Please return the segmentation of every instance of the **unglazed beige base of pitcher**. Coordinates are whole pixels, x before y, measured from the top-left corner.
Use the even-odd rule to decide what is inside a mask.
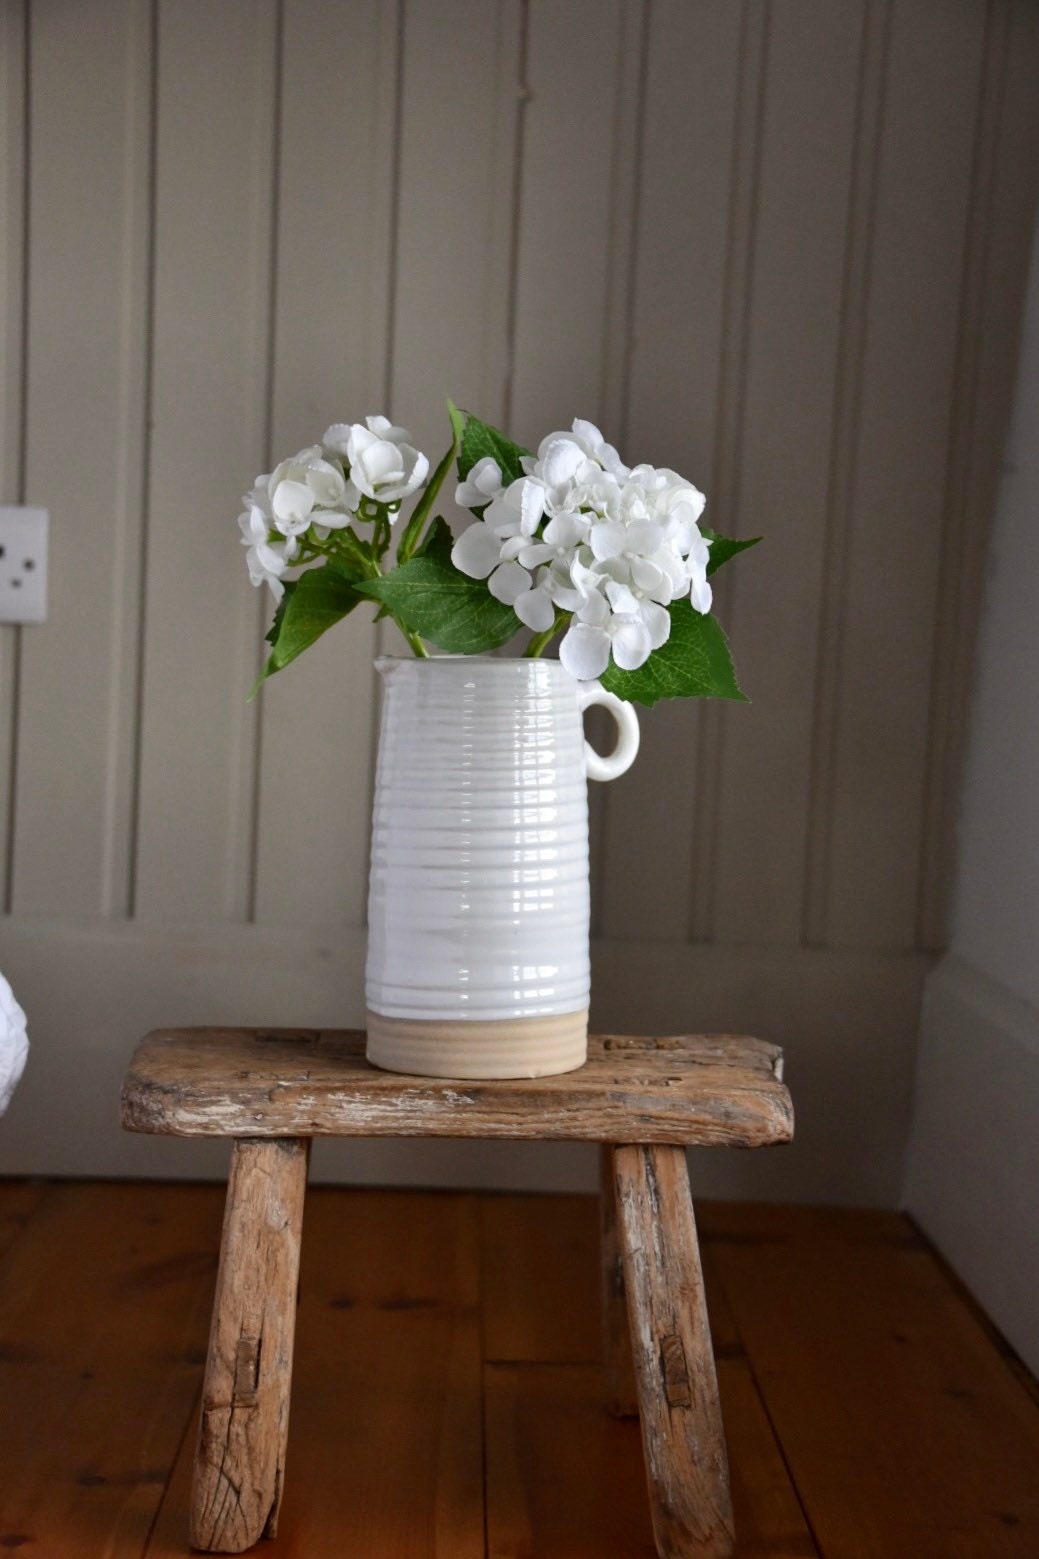
[[[411,1020],[388,1017],[371,1011],[367,1013],[367,1060],[379,1068],[405,1074],[466,1080],[528,1078],[560,1074],[580,1068],[587,1059],[588,1010],[538,1018],[485,1021]]]

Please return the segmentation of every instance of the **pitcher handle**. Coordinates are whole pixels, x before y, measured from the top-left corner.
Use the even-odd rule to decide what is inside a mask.
[[[578,685],[577,696],[581,713],[593,705],[598,705],[608,710],[617,725],[617,742],[612,752],[605,756],[599,755],[589,743],[585,741],[586,774],[590,780],[609,781],[625,773],[634,761],[639,750],[640,736],[637,715],[632,705],[603,689],[596,680]]]

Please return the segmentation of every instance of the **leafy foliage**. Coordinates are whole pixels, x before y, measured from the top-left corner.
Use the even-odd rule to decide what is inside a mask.
[[[463,481],[475,465],[486,456],[492,456],[500,466],[505,486],[524,475],[521,459],[531,453],[508,439],[503,433],[466,412],[460,412],[452,406],[452,422],[457,428],[456,417],[463,420],[463,424],[458,453],[458,476]]]
[[[450,446],[436,468],[414,510],[401,536],[397,551],[398,564],[404,564],[417,552],[424,527],[449,470],[459,453],[459,445],[463,430],[462,416],[450,401],[449,410],[451,415],[452,439]]]
[[[757,545],[763,540],[761,536],[742,540],[731,539],[717,534],[701,524],[699,529],[704,538],[711,542],[709,560],[706,571],[708,576],[712,575],[734,556]]]
[[[322,566],[307,571],[298,580],[288,583],[266,639],[272,646],[271,654],[251,696],[255,695],[263,681],[286,666],[312,644],[328,629],[354,609],[363,599],[356,589],[357,577],[341,560],[331,560]]]
[[[447,653],[479,654],[506,643],[520,627],[514,611],[491,595],[484,580],[473,579],[460,573],[451,562],[452,535],[444,519],[437,517],[421,549],[411,559],[388,574],[357,583],[356,590],[382,603],[401,624]]]
[[[714,617],[696,612],[687,599],[670,604],[671,632],[666,644],[652,654],[647,662],[636,671],[623,671],[612,662],[600,679],[602,686],[624,700],[651,706],[661,699],[696,696],[747,701],[739,687],[725,634]]]

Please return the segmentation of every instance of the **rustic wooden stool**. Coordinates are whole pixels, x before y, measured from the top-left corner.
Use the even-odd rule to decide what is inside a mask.
[[[660,1556],[724,1556],[732,1551],[733,1529],[726,1454],[684,1149],[685,1144],[753,1147],[790,1140],[793,1114],[776,1047],[737,1037],[592,1038],[587,1066],[577,1072],[529,1081],[456,1082],[383,1073],[365,1062],[363,1032],[190,1029],[154,1032],[139,1044],[123,1086],[123,1126],[139,1132],[234,1139],[194,1474],[190,1536],[193,1547],[237,1553],[275,1532],[284,1478],[302,1218],[310,1138],[322,1135],[580,1140],[601,1143],[605,1354],[611,1410],[640,1415],[655,1538]]]

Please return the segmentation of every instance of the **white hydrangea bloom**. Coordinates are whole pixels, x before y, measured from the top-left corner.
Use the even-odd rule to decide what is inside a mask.
[[[486,504],[482,518],[462,533],[451,554],[456,567],[472,577],[486,579],[491,593],[514,609],[521,622],[540,633],[552,627],[557,608],[573,616],[560,648],[560,658],[575,677],[586,681],[602,675],[611,659],[622,669],[635,670],[669,638],[671,621],[667,606],[685,596],[701,614],[711,609],[711,588],[707,578],[709,544],[697,527],[706,502],[703,494],[675,472],[644,465],[629,469],[595,425],[577,418],[569,432],[553,432],[543,439],[535,456],[522,459],[524,475],[505,487],[499,467],[490,458],[477,463],[456,492],[457,502],[472,509]]]
[[[359,495],[352,483],[347,483],[341,463],[325,459],[321,446],[311,446],[279,464],[266,480],[273,526],[286,538],[300,536],[316,521],[329,528],[344,527],[354,515]]]
[[[24,1071],[28,1053],[27,1022],[25,1013],[15,998],[10,985],[4,976],[0,973],[0,1117],[6,1112],[16,1087]]]
[[[325,452],[339,455],[349,467],[350,478],[360,494],[382,503],[398,503],[417,489],[425,480],[429,467],[428,458],[412,446],[410,433],[406,429],[393,425],[384,416],[368,416],[364,424],[334,424],[327,429],[323,441]]]
[[[499,464],[492,456],[485,456],[474,465],[465,481],[461,482],[456,489],[456,501],[460,507],[471,509],[482,507],[502,492],[504,484]]]
[[[270,540],[272,532],[276,530],[271,509],[268,486],[269,478],[261,475],[252,491],[244,497],[245,510],[239,517],[243,545],[247,548],[246,561],[251,581],[256,586],[267,583],[276,601],[280,600],[284,593],[282,578],[300,548],[297,538],[291,534],[281,541]]]

